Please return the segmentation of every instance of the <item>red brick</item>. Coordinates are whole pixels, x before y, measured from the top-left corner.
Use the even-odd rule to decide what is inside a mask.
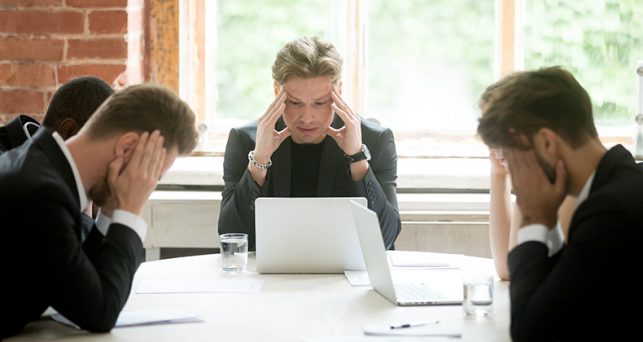
[[[103,79],[106,83],[111,84],[118,75],[125,70],[125,65],[115,64],[109,64],[105,65],[97,64],[84,64],[80,65],[71,65],[59,67],[58,76],[60,85],[74,78],[82,76],[94,76]]]
[[[27,87],[51,87],[55,86],[55,79],[53,67],[42,64],[0,64],[0,85],[18,86]]]
[[[36,39],[20,38],[0,37],[0,60],[22,60],[31,61],[35,60],[40,61],[61,61],[63,56],[64,46],[64,40],[48,39]]]
[[[123,34],[127,32],[127,11],[94,11],[89,14],[89,29],[91,33],[108,33]]]
[[[90,8],[111,7],[119,7],[126,8],[128,1],[126,0],[67,0],[65,5],[72,7]]]
[[[62,4],[62,0],[0,0],[0,8],[5,7],[37,7],[54,6],[58,6]]]
[[[76,34],[83,33],[84,29],[84,17],[83,13],[64,11],[0,11],[0,32],[11,33],[41,33],[52,34],[56,33],[63,34]]]
[[[71,60],[92,58],[113,59],[123,59],[127,58],[127,43],[122,39],[85,39],[83,40],[69,40],[68,42],[67,59]]]
[[[42,113],[44,108],[44,99],[43,92],[23,90],[0,90],[0,113],[12,114],[27,113],[25,114]]]

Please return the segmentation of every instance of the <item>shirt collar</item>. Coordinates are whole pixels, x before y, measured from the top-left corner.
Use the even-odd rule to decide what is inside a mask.
[[[56,132],[53,132],[53,137],[59,146],[70,166],[75,180],[79,197],[81,210],[83,210],[87,207],[88,203],[88,199],[80,176],[77,167],[73,158],[64,141],[60,135]]]
[[[577,198],[576,205],[576,209],[586,200],[589,194],[593,180],[595,176],[596,171],[594,170],[588,178],[582,188]]]

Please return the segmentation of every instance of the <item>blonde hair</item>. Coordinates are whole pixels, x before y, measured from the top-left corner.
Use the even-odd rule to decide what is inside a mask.
[[[313,78],[313,77],[326,76],[334,83],[338,81],[341,75],[341,69],[343,60],[333,45],[330,43],[322,41],[319,37],[303,37],[294,40],[286,44],[278,53],[272,67],[272,75],[274,80],[280,84],[282,84],[292,77]]]

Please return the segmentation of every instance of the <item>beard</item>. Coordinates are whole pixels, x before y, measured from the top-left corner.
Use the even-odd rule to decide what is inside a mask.
[[[535,149],[534,148],[534,153],[536,160],[543,171],[550,182],[552,184],[554,184],[556,180],[556,171],[554,166],[550,165],[540,153]]]
[[[110,188],[106,177],[99,183],[90,189],[88,196],[96,205],[100,207],[104,205],[111,196]]]

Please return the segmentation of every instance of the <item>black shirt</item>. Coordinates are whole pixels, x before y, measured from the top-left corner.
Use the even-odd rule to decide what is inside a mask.
[[[317,186],[320,162],[323,145],[323,140],[320,144],[298,144],[292,141],[291,152],[291,178],[291,197],[315,197],[317,192]]]

